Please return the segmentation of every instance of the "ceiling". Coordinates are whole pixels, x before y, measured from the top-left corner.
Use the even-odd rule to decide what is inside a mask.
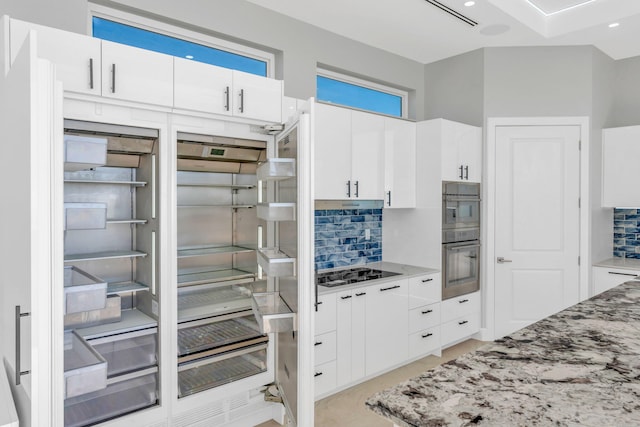
[[[429,63],[483,47],[522,46],[594,45],[615,60],[640,55],[640,0],[476,0],[474,5],[467,8],[462,0],[246,0],[252,3],[341,35],[422,63]],[[453,16],[456,11],[478,24],[473,26]],[[619,24],[615,29],[608,26],[615,22]],[[448,8],[454,11],[450,13],[443,10]]]

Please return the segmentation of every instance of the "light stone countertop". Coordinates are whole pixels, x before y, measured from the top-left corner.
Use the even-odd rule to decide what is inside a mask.
[[[624,269],[628,269],[633,270],[640,271],[640,259],[625,258],[619,257],[613,257],[593,264],[593,266],[600,267],[604,267]]]
[[[320,271],[322,273],[333,271],[348,270],[352,268],[364,267],[392,272],[401,274],[400,275],[367,281],[346,285],[331,287],[318,286],[318,295],[334,293],[367,286],[372,286],[401,279],[414,277],[427,274],[440,273],[438,269],[427,268],[382,261],[381,262],[369,263],[365,264]]]
[[[483,345],[474,351],[370,397],[366,403],[369,409],[385,417],[399,426],[601,426],[640,426],[640,282],[630,281],[602,293],[494,342]]]

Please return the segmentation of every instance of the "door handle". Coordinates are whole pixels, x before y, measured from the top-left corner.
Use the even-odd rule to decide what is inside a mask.
[[[463,178],[463,165],[461,165],[459,166],[460,174],[459,178],[462,180]]]
[[[465,171],[465,179],[468,180],[469,178],[469,167],[468,165],[464,167]]]
[[[111,89],[112,93],[116,93],[116,63],[112,64],[112,85]]]
[[[89,61],[89,83],[90,89],[94,89],[93,62],[93,58],[90,58]]]
[[[21,327],[20,323],[22,317],[30,316],[30,312],[22,313],[21,308],[18,304],[15,308],[15,355],[16,359],[15,368],[15,384],[20,386],[21,380],[21,376],[25,375],[30,374],[29,370],[25,371],[21,371]]]
[[[355,194],[354,194],[356,198],[359,197],[359,181],[355,181]]]
[[[351,180],[348,180],[346,184],[347,188],[347,197],[351,198]]]
[[[240,102],[239,111],[240,113],[244,113],[244,89],[241,89],[240,92]]]
[[[227,85],[224,93],[225,97],[225,103],[224,107],[226,111],[229,111],[230,109],[230,89]]]
[[[497,262],[502,264],[503,263],[511,263],[512,261],[513,260],[506,259],[503,257],[497,257]]]
[[[391,191],[389,191],[387,192],[388,198],[388,206],[391,206]]]

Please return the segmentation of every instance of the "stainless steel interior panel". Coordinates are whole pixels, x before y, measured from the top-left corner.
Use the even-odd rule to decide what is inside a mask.
[[[213,135],[193,134],[195,133],[178,132],[177,137],[178,141],[198,142],[201,143],[215,145],[225,145],[241,147],[247,147],[261,149],[266,149],[266,141],[226,137]]]
[[[178,239],[178,248],[210,246],[229,246],[233,244],[232,228],[233,224],[233,210],[227,207],[196,207],[192,208],[179,208],[177,214],[177,218],[179,226]]]
[[[65,119],[64,124],[65,131],[74,132],[78,132],[82,131],[83,134],[108,134],[116,136],[127,136],[143,138],[151,138],[156,139],[159,137],[159,133],[157,129],[146,128],[115,124],[81,121],[79,120]]]

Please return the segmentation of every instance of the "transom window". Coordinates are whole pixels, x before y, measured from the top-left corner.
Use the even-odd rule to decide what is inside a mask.
[[[202,35],[186,30],[151,21],[151,26],[147,19],[134,17],[121,20],[110,16],[106,17],[101,14],[92,14],[92,33],[94,37],[187,59],[267,77],[272,74],[273,55],[269,53]],[[115,15],[122,15],[118,11]],[[132,23],[135,18],[136,22]]]
[[[356,78],[325,70],[319,70],[317,77],[317,100],[325,102],[398,117],[407,117],[407,102],[408,92]]]

